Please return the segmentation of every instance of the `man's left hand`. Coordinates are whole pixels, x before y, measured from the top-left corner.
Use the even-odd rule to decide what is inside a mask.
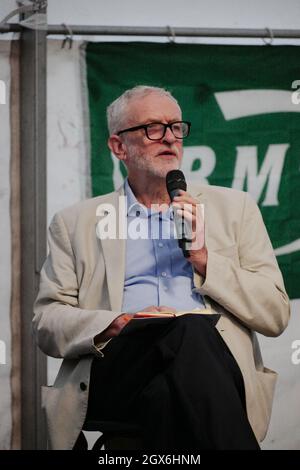
[[[187,259],[201,275],[205,277],[206,273],[207,257],[207,250],[205,246],[204,220],[199,202],[186,192],[180,189],[180,195],[175,197],[174,197],[172,205],[176,209],[178,214],[184,217],[192,226],[192,242],[189,251],[190,255]]]

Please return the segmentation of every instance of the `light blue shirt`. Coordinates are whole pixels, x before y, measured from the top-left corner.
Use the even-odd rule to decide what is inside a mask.
[[[124,188],[127,199],[127,228],[125,277],[123,299],[122,312],[133,313],[152,305],[173,307],[177,310],[190,310],[204,307],[201,295],[194,290],[192,265],[184,258],[182,251],[179,247],[176,237],[172,207],[165,212],[151,211],[137,201],[126,179]]]

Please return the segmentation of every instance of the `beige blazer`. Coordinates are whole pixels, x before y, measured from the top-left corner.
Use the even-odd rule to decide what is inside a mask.
[[[54,216],[49,231],[49,254],[41,271],[40,288],[34,308],[33,325],[38,345],[46,355],[64,359],[54,385],[50,387],[43,387],[42,402],[46,412],[50,449],[72,449],[86,416],[91,362],[95,355],[102,356],[93,346],[93,338],[121,314],[125,267],[125,256],[126,240],[99,239],[96,235],[96,227],[103,204],[112,204],[118,214],[119,196],[124,194],[122,186],[119,191],[84,201],[62,211]],[[216,326],[238,363],[244,378],[248,418],[258,440],[262,440],[266,433],[270,417],[276,373],[264,367],[255,332],[268,336],[277,336],[285,329],[289,318],[289,302],[273,250],[258,208],[247,193],[219,187],[205,186],[188,190],[205,208],[205,236],[208,253],[207,273],[205,280],[195,271],[194,281],[208,308],[221,316]]]

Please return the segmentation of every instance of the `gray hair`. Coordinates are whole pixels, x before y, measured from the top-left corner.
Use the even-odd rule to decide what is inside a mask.
[[[127,90],[107,107],[107,119],[109,134],[112,135],[116,133],[121,130],[125,126],[126,128],[126,121],[128,117],[128,106],[129,102],[133,99],[142,98],[152,93],[160,94],[158,95],[165,96],[171,99],[179,106],[177,100],[173,97],[171,93],[163,88],[156,87],[150,86],[139,85]]]

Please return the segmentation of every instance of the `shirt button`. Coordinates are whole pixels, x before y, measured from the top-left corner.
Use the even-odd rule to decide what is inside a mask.
[[[166,272],[162,272],[161,275],[162,277],[166,277],[167,275],[167,273]]]
[[[164,246],[162,242],[159,242],[158,245],[159,247],[163,247]]]

